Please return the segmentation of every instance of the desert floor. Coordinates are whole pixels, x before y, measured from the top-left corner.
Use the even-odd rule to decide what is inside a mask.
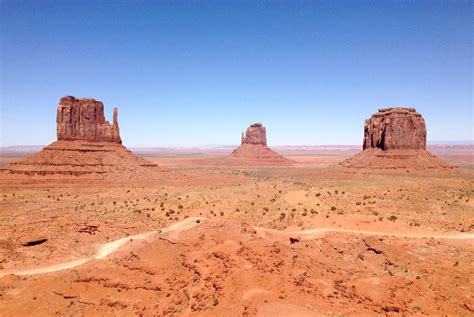
[[[296,162],[294,166],[261,168],[212,166],[224,154],[206,152],[161,154],[145,152],[139,154],[166,169],[162,181],[142,183],[126,179],[119,182],[39,177],[17,180],[0,180],[0,316],[46,315],[149,316],[312,316],[431,315],[469,316],[474,313],[474,149],[443,147],[432,152],[459,168],[445,172],[349,173],[336,167],[337,163],[355,153],[351,150],[291,151],[282,154]],[[23,157],[29,153],[1,153],[0,167]],[[46,242],[28,246],[28,242],[42,239]]]

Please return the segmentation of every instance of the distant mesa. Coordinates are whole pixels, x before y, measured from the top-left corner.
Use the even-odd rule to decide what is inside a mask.
[[[242,133],[241,144],[241,145],[245,144],[262,145],[267,146],[266,132],[266,128],[260,123],[256,123],[251,125],[248,129],[247,127],[246,134]]]
[[[125,181],[135,178],[147,178],[152,177],[154,171],[160,170],[157,165],[134,155],[127,148],[122,145],[118,123],[118,110],[114,107],[113,124],[105,120],[103,103],[92,98],[77,98],[70,96],[66,96],[60,99],[57,111],[57,141],[47,146],[37,153],[23,160],[11,163],[3,172],[11,175],[42,176],[50,175],[57,176],[88,176],[96,178],[120,177]]]
[[[266,128],[260,123],[254,123],[249,126],[245,133],[242,133],[241,141],[241,145],[231,153],[230,160],[225,161],[230,164],[258,166],[259,165],[270,166],[275,165],[277,166],[284,165],[282,166],[291,165],[293,161],[286,158],[267,147]]]
[[[369,119],[365,121],[364,130],[364,138],[363,149],[378,148],[385,151],[392,149],[426,149],[426,129],[425,122],[421,115],[413,108],[382,108]]]
[[[427,134],[425,122],[422,116],[413,108],[396,108],[382,108],[369,119],[365,120],[364,130],[363,151],[353,157],[341,162],[341,166],[349,168],[390,169],[441,169],[450,168],[451,166],[442,160],[433,155],[426,150],[426,144]]]
[[[114,108],[113,117],[113,125],[104,119],[104,107],[103,103],[91,98],[77,98],[70,96],[66,96],[60,99],[57,111],[57,138],[59,141],[64,140],[78,140],[93,141],[112,142],[122,144],[117,118],[118,112],[117,108]]]

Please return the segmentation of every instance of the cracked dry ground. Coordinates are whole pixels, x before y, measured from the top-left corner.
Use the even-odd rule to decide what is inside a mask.
[[[35,315],[166,316],[271,316],[383,315],[396,315],[400,313],[426,315],[444,313],[448,315],[468,316],[474,313],[472,270],[474,246],[463,241],[451,242],[429,239],[383,238],[332,233],[313,240],[301,241],[296,235],[291,241],[287,238],[266,238],[258,235],[252,226],[235,220],[218,220],[214,219],[181,234],[156,237],[149,242],[135,241],[105,260],[95,260],[75,269],[40,276],[20,277],[9,275],[0,280],[0,310],[5,316],[20,315]]]

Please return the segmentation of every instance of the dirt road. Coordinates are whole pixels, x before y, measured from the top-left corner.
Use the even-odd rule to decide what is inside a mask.
[[[144,240],[158,233],[170,233],[175,235],[182,231],[190,229],[202,223],[207,218],[201,217],[192,217],[173,224],[162,229],[126,237],[109,242],[101,246],[97,253],[93,256],[59,264],[38,268],[22,270],[4,270],[0,271],[0,278],[8,274],[21,275],[33,275],[54,272],[73,268],[81,265],[93,259],[101,259],[105,258],[131,240]],[[304,240],[316,239],[328,233],[345,233],[376,236],[383,236],[405,238],[428,239],[472,240],[474,239],[474,233],[449,234],[445,235],[391,233],[358,230],[330,228],[319,228],[297,231],[284,231],[259,227],[255,227],[258,235],[262,237],[297,237]]]
[[[112,253],[118,250],[122,246],[128,242],[134,240],[144,240],[158,233],[171,233],[176,234],[182,231],[190,229],[202,223],[207,218],[199,217],[190,217],[162,229],[139,234],[118,239],[107,243],[101,246],[97,253],[93,256],[55,265],[38,268],[22,270],[4,270],[0,271],[0,278],[8,274],[21,275],[31,275],[47,273],[70,269],[84,264],[93,259],[101,259],[105,258]]]
[[[422,233],[418,234],[392,233],[349,229],[327,228],[319,228],[297,231],[285,231],[273,229],[269,229],[260,227],[254,227],[260,235],[270,234],[274,235],[295,236],[299,236],[304,239],[308,240],[318,238],[328,233],[346,233],[363,235],[378,236],[397,237],[401,238],[432,239],[464,240],[470,240],[474,239],[474,233],[447,234],[443,235],[424,234]]]

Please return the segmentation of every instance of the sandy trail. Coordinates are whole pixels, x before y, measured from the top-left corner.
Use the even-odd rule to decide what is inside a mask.
[[[391,233],[370,231],[348,229],[326,228],[319,228],[296,231],[285,231],[260,227],[255,227],[258,234],[263,237],[268,236],[272,236],[297,237],[304,240],[316,239],[328,233],[345,233],[374,236],[386,236],[390,237],[428,239],[470,240],[474,239],[474,233],[449,234],[444,235]],[[122,238],[109,242],[103,245],[94,256],[49,266],[39,268],[22,270],[4,270],[0,271],[0,278],[8,274],[21,275],[31,275],[49,273],[73,268],[84,264],[93,259],[103,259],[131,240],[144,240],[159,232],[156,230]],[[161,229],[161,233],[166,233],[179,234],[179,232],[190,229],[202,223],[206,218],[204,217],[191,217]]]
[[[132,240],[144,240],[158,233],[160,231],[158,230],[147,232],[122,238],[106,243],[100,248],[96,254],[90,257],[80,259],[72,261],[49,266],[39,268],[22,270],[0,270],[0,278],[9,274],[20,275],[31,275],[49,273],[73,268],[84,264],[93,259],[101,259],[105,258],[112,253],[118,250],[123,245]],[[175,234],[192,228],[203,222],[206,218],[202,217],[190,217],[164,228],[162,228],[160,233],[166,233],[171,232]]]
[[[318,238],[325,234],[330,233],[346,233],[364,235],[377,236],[381,236],[405,238],[416,238],[421,239],[425,238],[429,239],[433,238],[434,239],[463,240],[470,240],[474,239],[474,233],[447,234],[445,235],[423,234],[417,234],[391,233],[371,231],[347,229],[329,228],[319,228],[297,231],[285,231],[273,229],[269,229],[261,227],[254,227],[260,235],[264,235],[268,233],[281,236],[299,236],[304,239],[308,240]]]

